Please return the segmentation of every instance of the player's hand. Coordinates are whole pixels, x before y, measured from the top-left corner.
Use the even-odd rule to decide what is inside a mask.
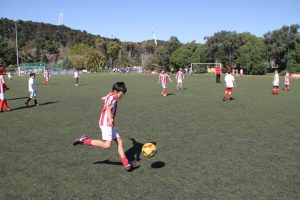
[[[113,126],[113,119],[109,119],[107,123],[108,126]]]

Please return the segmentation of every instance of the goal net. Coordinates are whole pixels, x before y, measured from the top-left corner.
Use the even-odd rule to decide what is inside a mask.
[[[215,73],[215,68],[217,67],[221,67],[222,70],[222,64],[220,63],[191,63],[191,70],[195,73]]]

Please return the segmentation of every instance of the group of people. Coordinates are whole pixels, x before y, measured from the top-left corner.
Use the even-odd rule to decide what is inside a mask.
[[[111,148],[113,140],[117,144],[117,148],[120,159],[122,164],[127,171],[131,171],[136,164],[136,160],[128,160],[124,152],[124,148],[123,141],[115,126],[116,124],[115,120],[117,109],[118,101],[122,99],[127,92],[127,88],[124,82],[117,82],[113,84],[111,91],[105,96],[101,98],[104,105],[99,119],[99,127],[102,133],[102,139],[90,139],[87,135],[83,134],[73,142],[73,145],[81,145],[92,146],[100,148],[105,149]],[[226,88],[223,99],[224,100],[230,101],[232,92],[234,87],[236,87],[235,79],[230,69],[228,69],[227,73],[224,79],[225,80]],[[7,110],[11,110],[8,106],[6,100],[5,91],[9,89],[5,83],[5,79],[3,75],[5,71],[1,65],[0,70],[0,107],[2,112],[2,105]],[[36,106],[38,105],[36,95],[36,88],[35,73],[31,73],[28,81],[28,85],[30,96],[26,99],[25,104],[27,107],[29,102],[33,99]],[[172,80],[164,68],[159,76],[158,83],[162,84],[162,95],[167,97],[167,80],[172,81]],[[176,75],[177,82],[176,89],[179,90],[183,90],[184,73],[182,68],[180,68]],[[278,72],[276,69],[273,83],[274,87],[279,89],[279,77]],[[285,89],[289,91],[289,76],[288,71],[285,80]],[[76,70],[74,73],[74,77],[76,81],[75,85],[78,86],[79,73]],[[218,80],[221,78],[219,76]]]
[[[12,111],[13,109],[9,107],[6,97],[6,93],[9,89],[6,84],[5,76],[6,72],[6,70],[5,66],[1,65],[0,66],[0,112],[3,112],[4,110],[8,111]],[[38,106],[37,98],[36,83],[36,75],[33,71],[29,74],[28,85],[29,96],[24,103],[27,107],[29,107],[29,103],[32,99],[33,101],[35,106]],[[44,78],[44,83],[47,87],[49,84],[50,73],[48,69],[45,69],[43,74]],[[80,74],[77,70],[75,70],[73,76],[75,80],[75,86],[78,86]],[[11,74],[9,71],[8,76],[9,80],[12,80]]]
[[[280,90],[280,82],[278,70],[276,69],[274,73],[275,73],[274,76],[273,83],[272,81],[273,87],[272,94],[274,95],[279,94]],[[285,74],[284,81],[284,87],[283,89],[287,91],[291,90],[290,89],[290,76],[291,76],[289,72],[288,71],[287,69]]]
[[[173,82],[169,74],[165,71],[167,70],[163,68],[160,74],[159,73],[159,78],[157,83],[162,85],[162,90],[161,94],[164,96],[166,96],[168,95],[167,88],[167,81],[168,79],[171,83]],[[180,68],[176,74],[175,78],[177,79],[177,84],[176,89],[179,90],[183,90],[183,81],[185,77],[184,72],[182,68]]]

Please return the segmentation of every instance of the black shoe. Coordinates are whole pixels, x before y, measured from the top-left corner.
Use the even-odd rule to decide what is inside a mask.
[[[227,98],[223,97],[222,101],[226,101],[226,99]]]
[[[77,139],[73,142],[73,146],[76,145],[83,144],[84,140],[88,138],[86,135],[81,135],[83,136],[79,136],[81,137]]]

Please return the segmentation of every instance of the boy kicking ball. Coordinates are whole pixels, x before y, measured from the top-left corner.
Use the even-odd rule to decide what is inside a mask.
[[[102,134],[102,140],[94,140],[89,138],[85,135],[83,135],[79,138],[74,141],[73,145],[82,145],[93,146],[105,149],[111,148],[113,140],[117,144],[118,152],[122,163],[126,170],[129,171],[135,166],[135,161],[129,162],[124,152],[123,142],[115,127],[115,119],[117,107],[117,102],[124,96],[127,91],[127,89],[124,82],[117,82],[112,86],[112,91],[104,97],[102,99],[104,106],[100,117],[99,124]]]
[[[163,89],[161,94],[164,96],[167,96],[168,95],[167,88],[167,81],[168,79],[171,83],[173,82],[169,75],[167,74],[165,69],[162,69],[162,70],[159,76],[158,83],[159,84],[160,82],[162,86],[162,90]]]

